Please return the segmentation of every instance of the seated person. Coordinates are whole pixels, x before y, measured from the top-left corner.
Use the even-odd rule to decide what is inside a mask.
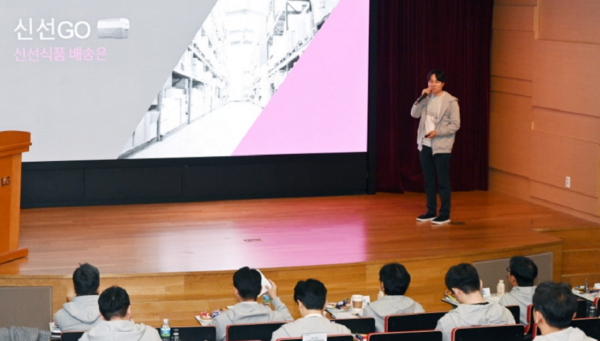
[[[72,278],[76,295],[71,302],[63,304],[63,308],[56,312],[54,319],[56,324],[61,331],[87,331],[96,323],[100,320],[100,312],[98,306],[98,290],[100,279],[99,271],[95,266],[85,263],[79,266],[74,272]]]
[[[586,336],[584,332],[577,328],[570,327],[571,320],[575,317],[577,306],[577,297],[573,294],[569,285],[565,283],[560,283],[544,282],[538,286],[533,297],[534,315],[534,320],[543,335],[534,337],[536,341],[557,341],[561,340],[568,341],[597,341],[594,339]]]
[[[447,273],[445,280],[448,290],[452,291],[456,298],[459,304],[455,309],[449,312],[440,319],[437,324],[436,329],[442,331],[444,341],[451,341],[453,328],[464,327],[515,324],[514,318],[509,310],[499,304],[486,302],[483,298],[481,292],[482,283],[479,277],[477,270],[471,264],[461,263],[450,268]]]
[[[216,328],[217,340],[220,341],[226,339],[226,330],[228,325],[237,324],[269,322],[294,321],[288,309],[278,296],[277,287],[273,281],[269,281],[273,287],[267,291],[272,300],[275,311],[271,310],[269,307],[258,303],[257,299],[262,289],[260,273],[256,270],[248,267],[243,267],[234,273],[233,278],[234,294],[239,302],[235,306],[224,313],[217,316],[213,321]]]
[[[508,282],[513,286],[510,292],[502,296],[499,301],[499,304],[504,306],[511,305],[518,305],[520,308],[520,323],[527,326],[527,311],[528,307],[532,302],[532,298],[536,288],[534,285],[534,281],[538,273],[537,265],[530,259],[522,256],[513,256],[510,261],[510,265],[507,271]]]
[[[271,341],[275,341],[281,338],[300,337],[304,334],[311,333],[327,333],[328,335],[347,334],[351,334],[351,331],[346,327],[340,324],[334,323],[322,315],[326,305],[327,288],[320,281],[312,279],[308,279],[305,281],[299,281],[294,289],[294,299],[297,303],[301,318],[293,322],[285,324],[273,333]]]
[[[98,299],[99,308],[102,319],[89,330],[82,335],[79,341],[99,341],[120,340],[143,341],[161,341],[158,331],[154,328],[141,324],[136,324],[131,320],[131,309],[129,296],[124,289],[116,286],[112,286],[102,292]]]
[[[385,316],[396,314],[417,313],[425,312],[421,305],[410,298],[404,295],[408,288],[411,280],[410,275],[402,264],[392,263],[383,266],[379,271],[380,289],[386,295],[378,300],[371,303],[364,307],[362,317],[374,317],[376,324],[376,332],[385,332]]]

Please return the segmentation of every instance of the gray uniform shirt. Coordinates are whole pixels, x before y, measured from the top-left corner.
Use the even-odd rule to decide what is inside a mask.
[[[136,324],[131,321],[120,320],[116,321],[107,321],[101,320],[80,338],[79,341],[162,341],[157,330],[149,326],[142,324]]]
[[[529,305],[532,304],[532,297],[535,292],[536,286],[528,287],[519,287],[513,287],[509,293],[502,295],[498,303],[503,306],[514,305],[518,305],[520,310],[520,323],[527,326],[527,310]]]
[[[304,334],[311,333],[327,333],[328,335],[347,334],[351,334],[351,331],[346,327],[340,324],[337,324],[322,316],[323,315],[308,315],[293,322],[284,325],[273,333],[271,341],[275,341],[281,338],[300,337]]]
[[[402,295],[392,295],[388,296],[385,296],[378,300],[371,303],[364,307],[362,317],[375,317],[376,332],[385,332],[385,317],[389,315],[413,313],[421,313],[425,311],[421,305],[410,298]]]
[[[216,328],[217,338],[218,341],[224,340],[226,336],[227,325],[238,324],[269,322],[274,322],[293,321],[293,318],[285,304],[284,304],[279,297],[272,300],[272,303],[275,308],[275,312],[268,307],[256,302],[242,302],[238,303],[231,309],[213,319],[213,324]]]
[[[71,302],[63,304],[63,308],[56,312],[55,319],[56,324],[61,331],[87,331],[96,323],[101,320],[98,304],[98,295],[91,295],[87,296],[75,296]]]
[[[459,327],[482,326],[498,325],[515,324],[515,320],[509,310],[499,304],[491,303],[486,304],[459,304],[456,309],[449,312],[440,319],[437,324],[436,329],[442,331],[444,341],[450,341],[453,329]]]
[[[536,341],[592,341],[598,341],[594,339],[587,336],[584,332],[577,328],[570,327],[560,331],[541,336],[539,335],[535,337]]]

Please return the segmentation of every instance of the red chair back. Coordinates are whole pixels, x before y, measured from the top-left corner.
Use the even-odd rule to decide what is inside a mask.
[[[335,319],[331,321],[345,326],[353,333],[356,334],[369,334],[375,332],[375,319],[372,317],[366,317],[364,318],[357,318],[339,319]]]
[[[368,340],[371,341],[443,341],[443,335],[441,331],[431,330],[426,331],[399,332],[374,333],[368,334]]]
[[[453,329],[452,334],[452,341],[470,341],[475,340],[498,341],[523,341],[524,337],[524,326],[520,324],[516,324],[512,325],[481,326],[467,327],[462,327]]]
[[[536,327],[533,315],[533,305],[529,304],[527,308],[527,324],[525,327],[524,333],[527,335],[533,335],[533,332]]]
[[[448,312],[431,312],[429,313],[420,313],[408,314],[392,315],[386,316],[385,323],[385,332],[391,332],[415,331],[426,330],[433,330],[436,328],[438,320],[444,316]]]
[[[327,340],[330,341],[354,341],[354,337],[351,335],[327,335]],[[281,338],[276,340],[277,341],[301,341],[304,339],[300,338]]]
[[[69,331],[65,332],[62,332],[60,336],[60,340],[63,341],[78,341],[85,332],[86,331]]]
[[[244,341],[251,340],[270,341],[272,337],[273,332],[280,328],[286,322],[273,322],[269,323],[238,324],[227,326],[226,333],[226,341]]]
[[[573,327],[578,328],[584,332],[587,336],[597,340],[600,339],[600,318],[595,317],[586,318],[576,319],[572,320],[571,325]]]

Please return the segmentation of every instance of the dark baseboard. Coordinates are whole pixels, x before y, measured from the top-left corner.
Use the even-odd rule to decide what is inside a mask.
[[[223,200],[366,194],[367,190],[367,153],[345,153],[340,154],[286,155],[179,159],[119,160],[89,161],[47,162],[23,163],[22,208],[73,206],[139,204]]]

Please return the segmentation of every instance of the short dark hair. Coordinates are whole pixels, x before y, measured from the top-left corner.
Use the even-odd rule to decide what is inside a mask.
[[[509,273],[514,276],[519,286],[533,286],[536,278],[538,274],[538,269],[535,263],[530,259],[526,257],[520,256],[515,256],[510,259],[510,269]]]
[[[261,280],[262,279],[260,273],[256,269],[252,269],[246,266],[241,268],[234,273],[233,278],[233,282],[234,286],[238,291],[241,298],[246,299],[251,299],[256,300],[262,289]]]
[[[98,269],[94,266],[87,263],[84,263],[79,266],[74,272],[72,277],[74,286],[75,292],[77,296],[96,295],[98,294],[98,290],[100,279],[100,274]]]
[[[480,291],[480,278],[476,269],[473,265],[466,263],[462,263],[457,265],[450,267],[446,275],[445,280],[446,285],[449,290],[452,290],[452,288],[457,288],[464,292],[465,294],[469,294],[475,291]]]
[[[129,296],[125,289],[117,286],[111,286],[102,292],[99,297],[98,302],[100,312],[106,321],[109,321],[115,317],[122,318],[126,316],[128,309],[130,305],[130,301]]]
[[[305,281],[299,281],[296,285],[294,289],[294,301],[298,302],[299,300],[308,310],[315,310],[317,309],[322,310],[324,307],[326,302],[327,290],[323,283],[317,280],[313,279],[308,279]]]
[[[427,80],[429,81],[432,75],[435,75],[437,80],[443,83],[445,83],[445,75],[444,71],[437,69],[433,69],[428,73]]]
[[[542,282],[536,289],[532,301],[534,309],[540,312],[548,324],[555,328],[563,329],[569,327],[578,305],[576,296],[572,292],[569,284],[565,283]]]
[[[384,291],[386,295],[404,295],[408,288],[412,278],[404,266],[398,263],[391,263],[383,266],[380,270],[379,275],[379,279],[384,285]]]

